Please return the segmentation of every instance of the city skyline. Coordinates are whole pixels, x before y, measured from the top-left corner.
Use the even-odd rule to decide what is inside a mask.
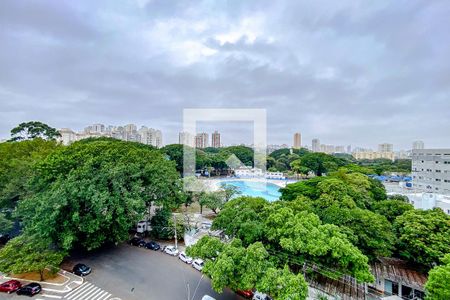
[[[266,146],[270,149],[291,148],[298,148],[295,144],[297,139],[301,148],[305,148],[314,152],[335,153],[373,152],[397,152],[428,148],[423,140],[412,140],[409,148],[398,148],[392,143],[377,143],[375,147],[369,147],[361,145],[347,144],[340,143],[336,144],[322,144],[320,138],[313,138],[310,142],[303,140],[302,132],[294,132],[292,136],[293,140],[289,143],[276,144],[268,142]],[[91,133],[109,132],[114,128],[124,127],[126,131],[133,130],[138,132],[144,128],[158,131],[161,135],[161,139],[160,146],[171,144],[184,144],[192,146],[198,145],[197,140],[200,135],[204,135],[200,144],[205,145],[197,148],[211,147],[216,148],[238,145],[251,145],[250,140],[232,143],[222,143],[222,131],[215,129],[209,133],[204,130],[198,130],[195,134],[182,131],[178,132],[178,139],[175,143],[162,142],[163,131],[159,129],[155,129],[142,125],[141,129],[137,130],[137,126],[133,123],[121,126],[106,125],[101,123],[95,123],[90,125],[85,126],[83,130],[76,130],[67,127],[63,128],[58,128],[59,131],[65,132],[69,130],[77,134],[87,133],[91,130]],[[214,134],[218,134],[218,139],[216,143],[214,141]],[[134,127],[127,130],[127,126]],[[315,149],[314,142],[318,143]],[[73,141],[77,139],[73,138]]]
[[[254,1],[217,3],[176,3],[144,0],[119,4],[108,3],[44,1],[28,3],[26,11],[18,1],[8,1],[2,4],[0,39],[2,45],[0,66],[3,71],[0,82],[0,139],[8,138],[10,129],[22,122],[39,120],[57,128],[81,128],[86,124],[97,122],[117,124],[152,124],[166,133],[166,143],[177,143],[177,133],[182,130],[182,112],[184,108],[266,108],[268,118],[268,142],[274,144],[291,143],[292,132],[301,129],[304,142],[318,137],[330,144],[366,145],[373,148],[382,141],[396,144],[398,148],[409,148],[412,140],[421,139],[431,148],[449,147],[448,135],[450,106],[448,84],[450,41],[446,38],[449,21],[440,2],[408,2],[407,13],[403,2],[379,1],[365,5],[346,1],[328,3],[325,11],[319,3],[287,1],[266,2],[262,5]],[[238,143],[239,129],[228,131],[223,132],[230,140],[226,143]],[[384,20],[380,27],[379,18]]]

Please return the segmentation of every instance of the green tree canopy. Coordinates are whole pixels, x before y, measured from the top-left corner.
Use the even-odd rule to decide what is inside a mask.
[[[289,207],[285,207],[281,204],[276,204],[268,208],[271,210],[267,213],[266,228],[266,235],[268,240],[276,247],[290,254],[295,256],[300,263],[304,260],[308,260],[333,269],[338,273],[350,274],[359,281],[364,282],[372,282],[374,279],[369,270],[368,263],[368,258],[356,247],[348,240],[346,235],[341,231],[339,227],[331,224],[322,224],[318,216],[304,211],[296,212]],[[339,277],[339,275],[333,275]]]
[[[437,266],[430,271],[429,274],[428,280],[425,287],[426,291],[426,299],[437,300],[450,299],[450,253],[444,256],[442,260],[442,265]]]
[[[13,226],[13,222],[7,218],[5,214],[0,212],[0,234],[5,234],[9,232],[12,228]]]
[[[14,208],[17,202],[25,196],[29,192],[28,182],[33,175],[35,163],[43,159],[57,149],[62,147],[54,141],[47,141],[37,138],[37,139],[11,143],[0,143],[0,209],[5,208]]]
[[[397,217],[402,215],[406,212],[414,209],[413,205],[410,204],[400,200],[392,199],[387,199],[389,200],[385,200],[375,203],[373,206],[373,210],[377,213],[386,217],[389,222],[393,223]]]
[[[430,266],[434,263],[438,263],[440,258],[450,252],[450,216],[446,215],[441,209],[437,208],[430,210],[410,210],[395,219],[394,225],[397,235],[398,249],[401,256],[410,261],[421,263],[426,266]]]
[[[247,290],[255,288],[262,292],[268,293],[276,299],[306,299],[307,291],[307,284],[301,274],[296,275],[291,272],[287,266],[283,269],[279,270],[270,259],[270,256],[262,243],[258,242],[252,244],[247,247],[243,246],[240,240],[236,239],[227,245],[215,238],[206,236],[201,239],[197,244],[188,248],[187,251],[188,255],[202,258],[206,260],[202,272],[211,278],[212,286],[217,292],[221,292],[226,286],[234,290]]]
[[[0,271],[9,274],[19,274],[29,272],[40,272],[41,281],[44,280],[44,270],[47,268],[57,268],[61,263],[64,257],[65,253],[51,248],[49,240],[36,237],[31,237],[26,234],[15,238],[9,241],[6,246],[0,249]]]
[[[11,130],[11,141],[18,141],[39,138],[47,140],[55,140],[62,135],[54,128],[51,127],[44,123],[36,121],[31,121],[29,122],[25,122],[21,123],[16,127]]]
[[[265,227],[263,221],[264,216],[263,215],[265,209],[268,204],[267,200],[262,198],[248,197],[240,197],[233,199],[226,203],[218,216],[214,219],[212,229],[222,229],[228,235],[241,239],[245,245],[247,245],[263,239]]]
[[[129,229],[135,225],[142,217],[146,207],[151,202],[168,207],[178,207],[184,200],[180,181],[173,162],[167,161],[159,151],[141,144],[110,139],[87,139],[57,150],[36,166],[36,174],[32,182],[33,196],[21,201],[18,211],[28,229],[50,239],[61,248],[68,250],[77,244],[87,249],[95,249],[107,242],[117,242],[127,239]]]

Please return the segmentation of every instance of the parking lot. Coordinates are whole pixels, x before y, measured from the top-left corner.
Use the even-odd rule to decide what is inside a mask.
[[[92,267],[93,271],[86,279],[106,291],[123,300],[140,300],[144,299],[153,300],[178,300],[183,299],[200,300],[205,293],[219,300],[231,300],[244,299],[229,290],[225,290],[223,294],[218,294],[211,289],[210,280],[189,265],[182,262],[176,257],[169,256],[160,251],[154,251],[128,245],[122,245],[77,258],[75,262],[82,262]]]
[[[82,262],[92,267],[92,273],[85,277],[85,283],[70,293],[64,294],[58,294],[45,292],[32,298],[41,300],[50,299],[93,300],[110,300],[114,299],[129,300],[178,300],[182,299],[191,300],[200,300],[206,294],[211,296],[218,300],[239,300],[244,299],[229,290],[225,290],[222,294],[218,294],[211,289],[210,280],[189,265],[182,262],[176,257],[171,256],[160,251],[154,251],[125,244],[100,250],[89,254],[78,255],[70,263]],[[28,299],[28,297],[11,294],[0,293],[0,299]]]

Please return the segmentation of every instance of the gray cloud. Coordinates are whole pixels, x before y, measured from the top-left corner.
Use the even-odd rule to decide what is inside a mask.
[[[6,138],[10,129],[22,121],[38,119],[57,127],[71,127],[78,130],[93,122],[119,124],[131,122],[163,129],[165,142],[175,142],[182,126],[182,108],[226,107],[267,108],[269,143],[292,143],[292,132],[301,131],[306,142],[317,136],[325,143],[374,147],[378,142],[393,142],[397,148],[409,148],[411,140],[422,139],[431,147],[449,147],[450,109],[450,63],[449,4],[445,1],[386,1],[366,2],[344,1],[224,1],[210,2],[138,0],[129,2],[91,1],[7,1],[0,2],[0,134],[0,138]],[[230,135],[224,140],[230,143],[241,143],[248,134],[239,135],[236,126],[220,124],[221,129]]]

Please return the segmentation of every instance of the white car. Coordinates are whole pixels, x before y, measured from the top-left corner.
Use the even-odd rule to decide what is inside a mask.
[[[183,251],[178,255],[180,256],[178,256],[180,260],[188,264],[191,264],[193,260],[194,259],[186,255],[187,254]]]
[[[164,249],[164,251],[165,253],[170,255],[173,256],[177,256],[179,252],[174,246],[166,246]]]
[[[208,295],[204,295],[201,300],[216,300],[216,299]]]
[[[192,267],[198,270],[199,271],[201,271],[202,270],[204,265],[204,261],[201,259],[197,258],[192,261]]]

